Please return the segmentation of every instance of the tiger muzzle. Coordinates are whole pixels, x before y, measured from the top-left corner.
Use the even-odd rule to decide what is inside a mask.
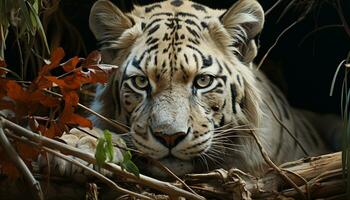
[[[152,110],[149,123],[149,127],[154,138],[159,142],[170,149],[174,147],[184,140],[189,133],[191,129],[188,125],[189,123],[189,101],[184,97],[176,93],[172,93],[172,95],[164,95],[154,98],[154,102],[152,108]]]

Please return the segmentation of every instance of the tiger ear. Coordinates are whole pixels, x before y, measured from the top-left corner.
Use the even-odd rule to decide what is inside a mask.
[[[95,2],[91,10],[89,18],[89,25],[91,30],[100,44],[102,45],[117,41],[126,29],[127,30],[133,26],[133,20],[126,15],[117,7],[113,3],[108,0],[100,0]]]
[[[227,10],[220,18],[221,22],[228,33],[232,39],[232,45],[238,48],[239,53],[242,57],[242,60],[247,63],[252,62],[255,57],[257,53],[257,48],[256,43],[254,39],[261,31],[263,27],[264,23],[264,12],[260,4],[255,0],[240,0]]]

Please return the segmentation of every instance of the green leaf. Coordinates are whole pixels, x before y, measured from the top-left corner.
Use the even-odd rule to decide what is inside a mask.
[[[106,161],[110,162],[114,162],[114,149],[112,141],[112,135],[110,131],[106,130],[104,130],[104,132],[103,136],[98,139],[98,143],[96,149],[95,156],[97,163],[97,164],[100,168]],[[132,159],[132,155],[130,151],[125,151],[123,154],[123,158],[122,162],[117,163],[120,165],[122,169],[134,174],[135,176],[139,177],[139,170],[137,166],[133,163]]]
[[[105,163],[106,159],[106,155],[104,145],[105,147],[105,139],[103,137],[98,139],[98,143],[96,149],[95,156],[97,163],[98,166],[100,167]]]
[[[108,130],[104,130],[104,134],[105,142],[106,142],[105,144],[105,148],[107,156],[109,162],[113,162],[114,160],[114,148],[112,142],[112,135]]]
[[[26,5],[25,1],[21,0],[17,1],[19,2],[19,6],[21,15],[21,20],[23,20],[28,30],[33,34],[34,34],[34,31],[29,19],[31,18]]]
[[[123,162],[124,162],[128,161],[132,159],[132,155],[130,151],[126,151],[123,155]]]
[[[125,153],[124,151],[123,157],[123,161],[120,163],[118,164],[121,166],[122,170],[125,170],[129,172],[134,174],[135,176],[139,177],[139,170],[138,168],[131,159],[132,159],[132,155],[130,151],[126,151]]]
[[[34,18],[35,18],[37,31],[38,31],[46,48],[47,52],[51,52],[50,51],[47,41],[46,34],[44,30],[43,26],[39,17],[37,13],[33,7],[29,2],[28,5]]]
[[[123,161],[120,165],[123,171],[125,169],[127,171],[133,174],[138,177],[140,176],[140,173],[138,167],[130,160],[126,160],[128,161]]]

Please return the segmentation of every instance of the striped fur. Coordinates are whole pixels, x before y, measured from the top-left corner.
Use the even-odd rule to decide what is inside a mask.
[[[133,147],[162,162],[179,175],[222,167],[236,167],[259,175],[266,167],[257,147],[249,134],[252,130],[256,133],[271,157],[277,164],[305,156],[300,148],[283,127],[275,120],[266,102],[278,117],[301,142],[310,154],[321,154],[327,149],[314,129],[298,111],[290,107],[284,96],[261,72],[254,69],[252,62],[258,50],[254,39],[263,27],[264,15],[262,8],[256,0],[240,0],[227,10],[215,10],[187,0],[171,0],[140,7],[136,6],[131,13],[123,13],[109,1],[103,0],[95,3],[90,16],[90,26],[101,46],[104,61],[121,66],[107,85],[99,88],[93,107],[98,112],[108,117],[124,122],[132,128],[127,139]],[[177,137],[173,146],[168,148],[159,137],[159,133],[168,138]],[[114,129],[96,118],[94,122],[98,127]],[[158,170],[144,166],[144,169],[153,174],[159,174]],[[184,135],[177,138],[178,132]],[[206,87],[201,87],[202,82]]]

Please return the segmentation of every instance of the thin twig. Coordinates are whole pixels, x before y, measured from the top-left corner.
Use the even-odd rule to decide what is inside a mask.
[[[0,66],[0,70],[1,70],[11,73],[14,77],[15,75],[15,78],[19,79],[17,80],[22,80],[20,76],[15,72],[7,68],[1,67]]]
[[[254,131],[252,131],[250,132],[256,143],[259,149],[262,156],[267,164],[275,170],[282,178],[285,181],[289,184],[299,193],[302,198],[303,199],[307,199],[305,195],[301,189],[280,169],[270,158],[268,154],[264,148],[263,147],[260,141],[256,135]]]
[[[113,189],[114,189],[120,192],[127,194],[131,196],[136,197],[143,199],[152,200],[152,199],[148,197],[122,188],[115,183],[111,180],[100,173],[86,166],[80,162],[72,158],[52,149],[47,147],[42,146],[25,138],[22,138],[17,136],[12,133],[9,133],[9,136],[24,143],[31,145],[35,147],[38,147],[44,150],[49,153],[61,158],[66,161],[78,166],[82,168],[88,172],[92,175],[99,179],[103,182],[105,183]]]
[[[189,186],[180,178],[167,167],[163,164],[157,160],[156,160],[144,153],[140,151],[126,147],[123,147],[116,143],[112,141],[113,145],[114,146],[118,148],[126,151],[130,151],[142,157],[147,159],[152,162],[155,166],[167,173],[181,183],[185,188],[191,192],[196,195],[199,195]],[[77,129],[96,139],[99,139],[96,136],[81,128],[77,127]]]
[[[19,58],[20,63],[20,67],[21,77],[20,75],[21,79],[19,80],[24,80],[25,78],[24,70],[25,68],[23,60],[22,47],[21,49],[20,39],[18,31],[18,28],[16,28],[16,33],[15,31],[16,37],[16,41],[19,55],[20,59]]]
[[[272,50],[277,44],[282,36],[293,27],[297,24],[303,20],[310,11],[312,7],[313,6],[309,6],[304,13],[306,14],[302,15],[295,21],[282,31],[276,39],[272,46],[271,46],[260,61],[257,67],[257,69],[261,69],[260,68],[269,54]]]
[[[276,23],[280,22],[281,20],[291,7],[295,4],[296,0],[291,0],[289,3],[284,9],[278,18]]]
[[[341,6],[340,0],[337,0],[336,5],[338,14],[342,23],[344,27],[344,29],[348,36],[350,37],[350,29],[349,25],[346,20]]]
[[[108,123],[117,129],[122,132],[127,132],[129,131],[129,127],[117,121],[108,119],[108,118],[100,114],[85,106],[79,103],[78,102],[78,106],[83,109],[94,115],[98,117],[104,121]],[[58,97],[62,97],[64,96],[60,94],[52,91],[48,90],[45,89],[44,91]]]
[[[278,43],[281,37],[288,31],[298,23],[300,22],[300,20],[296,20],[298,21],[295,21],[280,33],[279,36],[278,36],[273,44],[268,50],[260,61],[257,67],[257,69],[261,69],[260,68],[269,54],[272,50]]]
[[[267,16],[271,11],[275,9],[275,7],[276,7],[284,0],[279,0],[265,12],[265,16]]]
[[[298,45],[298,46],[302,46],[300,45],[305,42],[309,37],[317,32],[330,28],[341,28],[344,26],[341,24],[330,24],[332,25],[327,25],[319,27],[314,30],[313,30],[305,35],[301,40]]]
[[[303,177],[295,172],[292,171],[287,169],[282,169],[283,171],[293,175],[297,177],[304,183],[305,187],[305,189],[308,199],[311,199],[310,186],[309,182]]]
[[[0,121],[0,143],[2,147],[2,148],[6,153],[11,161],[15,164],[16,168],[20,171],[29,185],[35,192],[35,197],[38,199],[43,200],[43,193],[40,184],[33,176],[28,168],[24,162],[20,157],[7,138],[4,132],[3,127],[2,121]]]
[[[306,156],[309,157],[309,153],[306,150],[302,145],[300,141],[295,136],[284,124],[278,117],[269,104],[265,101],[264,102],[268,108],[271,112],[273,116],[276,120],[287,132],[295,141],[301,149]]]
[[[187,191],[177,187],[167,182],[162,181],[140,174],[139,178],[133,174],[121,169],[121,167],[113,163],[106,163],[101,167],[112,172],[122,177],[143,185],[148,186],[154,189],[165,193],[172,196],[184,197],[188,199],[199,200],[205,200],[205,198],[201,196],[193,194]],[[77,157],[89,163],[96,164],[96,159],[92,155],[88,154],[83,151],[79,149],[62,143],[54,140],[34,133],[0,116],[0,122],[2,122],[5,127],[10,129],[16,131],[16,133],[26,137],[29,139],[41,144],[46,147],[59,150],[64,153]]]

